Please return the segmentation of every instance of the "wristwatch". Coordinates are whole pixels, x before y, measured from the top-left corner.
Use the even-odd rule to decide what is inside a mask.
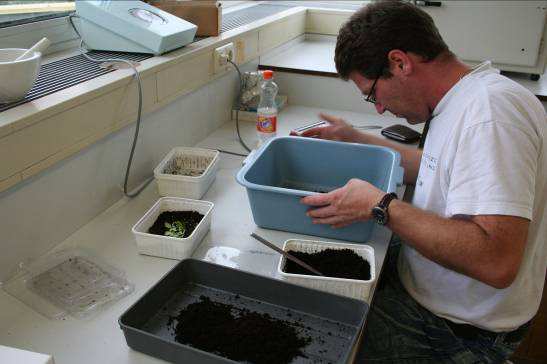
[[[388,223],[389,219],[388,207],[392,200],[398,198],[396,194],[392,192],[385,195],[377,205],[372,208],[372,215],[376,222],[380,225],[385,225]]]

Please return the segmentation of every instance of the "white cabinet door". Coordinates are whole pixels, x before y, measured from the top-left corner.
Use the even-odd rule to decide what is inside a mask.
[[[452,51],[461,59],[471,61],[491,60],[497,64],[502,64],[527,67],[534,67],[539,63],[545,63],[539,58],[541,42],[544,32],[547,9],[547,1],[441,1],[441,7],[425,6],[421,7],[432,16],[442,36]]]

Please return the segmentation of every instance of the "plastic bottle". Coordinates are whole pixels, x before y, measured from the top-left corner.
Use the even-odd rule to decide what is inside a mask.
[[[257,121],[256,125],[258,137],[258,147],[268,140],[276,136],[277,126],[277,114],[278,112],[275,100],[278,90],[278,86],[273,81],[273,71],[269,70],[265,70],[263,73],[264,82],[261,86],[260,100],[257,109]]]

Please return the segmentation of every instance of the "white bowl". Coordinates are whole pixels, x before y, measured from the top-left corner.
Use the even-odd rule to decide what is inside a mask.
[[[207,233],[210,228],[214,204],[212,202],[172,197],[161,197],[131,229],[135,237],[139,253],[142,254],[174,259],[184,259],[190,257],[193,252]],[[179,238],[159,235],[148,233],[149,228],[154,224],[160,214],[165,211],[187,211],[190,210],[196,211],[203,215],[203,217],[190,236],[186,238]]]
[[[347,249],[351,250],[364,259],[370,264],[370,274],[371,278],[368,280],[362,280],[317,276],[287,273],[283,271],[286,263],[285,257],[281,255],[278,266],[278,276],[283,280],[306,287],[336,294],[369,302],[369,296],[370,290],[376,279],[374,249],[370,246],[362,244],[357,244],[326,242],[295,239],[291,239],[284,242],[283,247],[283,251],[295,251],[309,253],[314,253],[328,249],[334,249],[336,250]]]
[[[177,147],[172,149],[154,170],[155,179],[156,179],[160,196],[167,196],[180,197],[194,199],[201,199],[214,180],[218,171],[219,159],[219,152],[215,150],[200,148]],[[177,161],[178,160],[182,167],[191,170],[202,170],[201,174],[197,176],[185,176],[165,173],[166,168]]]
[[[0,49],[0,103],[5,103],[17,101],[25,97],[28,92],[33,86],[36,80],[40,66],[41,56],[41,52],[35,52],[21,60],[15,62],[15,59],[24,53],[28,49],[7,48],[9,49]]]

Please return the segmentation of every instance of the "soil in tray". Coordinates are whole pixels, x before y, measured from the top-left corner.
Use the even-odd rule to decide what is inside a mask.
[[[161,235],[165,235],[165,233],[168,229],[165,225],[167,223],[172,224],[176,221],[182,222],[185,228],[183,237],[185,238],[189,237],[204,216],[198,212],[194,211],[165,211],[160,214],[152,226],[149,228],[148,232],[152,234]]]
[[[259,364],[274,364],[289,363],[298,356],[305,356],[301,350],[311,342],[311,337],[298,337],[296,329],[286,321],[276,319],[265,313],[259,313],[218,302],[212,301],[207,297],[202,295],[200,301],[191,304],[181,311],[178,316],[170,318],[169,323],[174,329],[176,341],[183,344],[188,344],[196,348],[234,360]]]
[[[344,278],[349,279],[366,280],[370,280],[370,265],[367,261],[350,249],[327,249],[322,251],[314,253],[308,253],[297,251],[289,251],[290,254],[301,260],[319,271],[324,275],[328,277]],[[304,268],[287,259],[283,271],[286,273],[309,275],[315,275]]]
[[[179,156],[179,157],[171,159],[167,164],[163,171],[164,174],[181,175],[181,176],[198,177],[202,175],[210,164],[214,158],[206,157],[201,157]]]
[[[168,169],[164,170],[164,174],[168,174],[185,176],[194,177],[198,177],[202,175],[204,171],[204,169],[189,169],[191,168],[184,169],[183,168],[174,170]]]

